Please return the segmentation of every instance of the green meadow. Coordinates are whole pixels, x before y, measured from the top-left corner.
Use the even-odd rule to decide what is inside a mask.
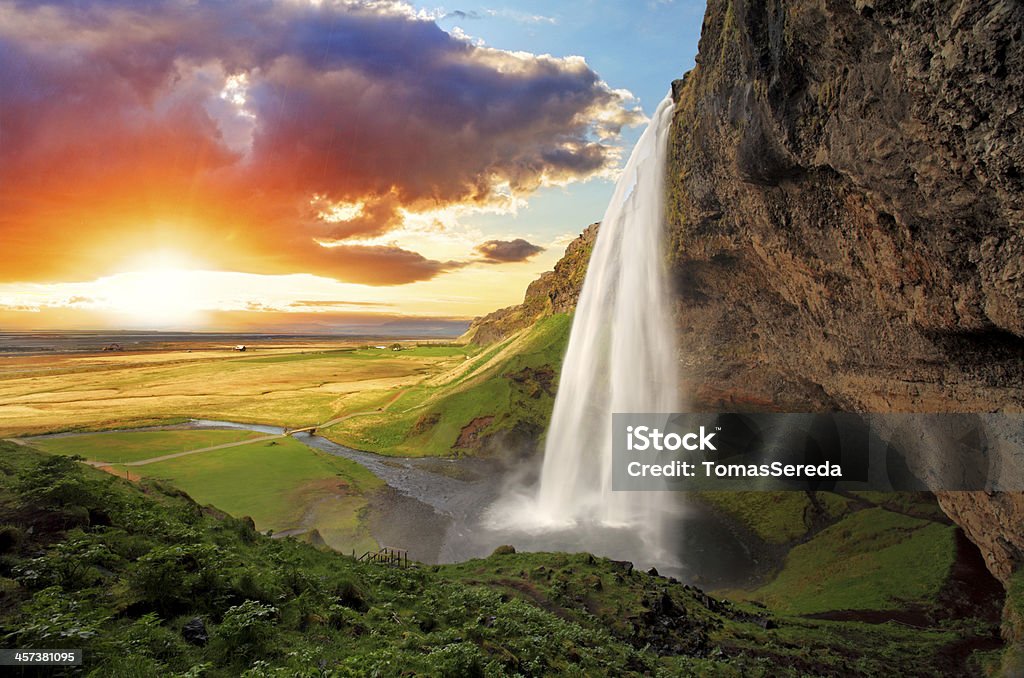
[[[185,456],[141,466],[114,466],[114,472],[149,479],[166,481],[186,492],[199,503],[212,505],[233,515],[251,517],[259,530],[307,532],[316,529],[328,545],[341,550],[367,550],[376,546],[361,520],[367,504],[367,495],[382,486],[382,482],[357,463],[314,450],[291,438],[282,438]]]
[[[155,431],[116,432],[33,439],[31,443],[33,447],[49,453],[67,455],[79,455],[89,460],[116,463],[134,462],[164,455],[242,441],[263,436],[263,433],[240,430],[163,430]]]

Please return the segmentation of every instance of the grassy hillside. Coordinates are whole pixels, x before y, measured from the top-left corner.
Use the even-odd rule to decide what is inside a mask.
[[[399,569],[363,563],[289,539],[273,541],[253,531],[251,523],[193,503],[186,495],[150,480],[137,485],[55,456],[0,442],[0,628],[8,647],[84,648],[87,676],[383,676],[618,675],[803,676],[958,675],[971,660],[957,649],[979,629],[853,623],[774,614],[761,607],[724,602],[659,576],[637,572],[627,564],[580,554],[518,554],[500,550],[489,558],[456,565]]]
[[[366,508],[368,495],[384,483],[358,463],[311,449],[292,438],[281,438],[176,458],[142,466],[114,468],[122,475],[126,471],[135,477],[166,481],[183,490],[202,504],[211,504],[230,513],[250,516],[259,530],[308,532],[315,529],[327,545],[347,552],[354,549],[361,553],[377,546],[361,519]]]
[[[29,439],[26,444],[49,453],[81,456],[92,461],[113,462],[103,468],[124,478],[166,481],[204,503],[210,503],[234,514],[251,516],[258,530],[310,535],[316,534],[326,545],[344,552],[369,550],[378,547],[364,523],[369,498],[384,483],[358,463],[309,448],[289,436],[267,440],[267,435],[258,432],[187,429],[76,435],[62,437]],[[162,459],[166,455],[232,443],[239,443],[226,448]],[[245,443],[253,437],[263,439]]]
[[[471,346],[464,349],[462,362],[413,386],[398,391],[385,410],[378,413],[347,419],[318,433],[348,446],[385,454],[420,456],[481,453],[501,448],[527,454],[543,432],[549,420],[561,362],[571,325],[571,315],[557,314],[540,319],[534,324],[493,345],[482,347]]]
[[[808,542],[795,546],[788,554],[782,571],[771,583],[757,591],[753,596],[777,610],[802,614],[841,610],[889,610],[936,603],[956,558],[955,527],[912,517],[875,507],[856,512],[824,530]]]

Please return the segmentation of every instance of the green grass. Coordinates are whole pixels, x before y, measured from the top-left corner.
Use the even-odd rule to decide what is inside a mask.
[[[917,605],[932,606],[947,579],[956,556],[955,527],[907,516],[876,507],[856,512],[819,533],[808,542],[794,547],[787,556],[784,567],[774,581],[754,593],[752,597],[762,601],[773,609],[790,614],[806,614],[838,610],[889,610]]]
[[[202,504],[212,504],[234,515],[252,517],[259,530],[318,529],[329,545],[340,550],[366,550],[374,545],[359,517],[366,504],[366,494],[382,486],[383,482],[358,463],[313,450],[290,437],[197,454],[136,467],[114,467],[142,477],[167,481],[180,488]]]
[[[761,539],[770,544],[785,544],[805,536],[810,528],[809,521],[812,504],[805,492],[783,491],[716,492],[709,491],[697,493],[698,499],[722,511],[756,533]],[[842,516],[847,510],[847,501],[838,495],[822,492],[815,495],[832,519]]]
[[[462,430],[474,420],[489,418],[489,423],[478,432],[482,437],[526,427],[535,433],[545,429],[549,419],[558,372],[571,324],[571,316],[562,314],[544,318],[534,325],[483,351],[466,349],[469,358],[455,364],[447,371],[410,388],[383,412],[347,420],[319,433],[348,446],[386,454],[409,456],[440,456],[478,453],[477,448],[455,448]],[[550,393],[522,376],[533,370],[551,370]],[[437,351],[442,349],[432,347],[424,350]]]
[[[34,447],[49,453],[68,455],[79,455],[89,460],[119,463],[138,461],[177,452],[192,450],[259,437],[266,434],[251,431],[229,430],[166,430],[158,431],[89,434],[31,440],[30,444]]]
[[[81,647],[85,654],[84,676],[111,678],[134,676],[359,676],[404,674],[430,676],[781,676],[964,675],[963,665],[948,663],[961,630],[811,620],[770,615],[758,607],[714,599],[695,589],[584,554],[545,553],[497,555],[456,565],[398,569],[363,563],[289,539],[271,540],[251,530],[244,522],[198,506],[166,484],[145,480],[139,486],[55,456],[0,441],[0,532],[2,549],[0,630],[12,647]],[[194,646],[182,640],[182,625],[196,617],[204,619],[210,642]],[[991,628],[965,629],[967,639],[993,633]]]

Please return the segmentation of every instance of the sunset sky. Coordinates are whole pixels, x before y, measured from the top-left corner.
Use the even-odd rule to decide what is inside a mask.
[[[617,168],[671,81],[692,66],[704,2],[674,0],[461,3],[452,9],[424,2],[275,0],[228,3],[197,0],[36,2],[0,3],[0,330],[63,329],[322,330],[403,319],[469,318],[519,301],[528,283],[557,260],[569,240],[602,215]]]

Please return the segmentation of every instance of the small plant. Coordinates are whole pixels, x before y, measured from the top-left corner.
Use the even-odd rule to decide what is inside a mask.
[[[278,612],[276,607],[250,600],[230,608],[226,611],[222,622],[215,632],[215,636],[220,646],[220,651],[229,662],[234,657],[245,659],[263,655],[266,651],[270,641],[274,636],[274,629]]]

